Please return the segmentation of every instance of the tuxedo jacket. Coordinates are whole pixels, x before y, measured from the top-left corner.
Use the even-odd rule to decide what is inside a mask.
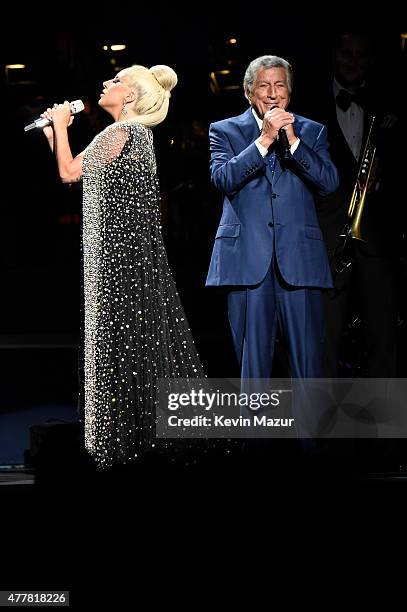
[[[300,141],[296,151],[284,164],[274,150],[263,158],[254,142],[259,136],[258,125],[250,108],[241,115],[214,123],[210,125],[211,171],[212,184],[223,194],[223,213],[217,230],[206,284],[210,286],[223,285],[255,285],[264,279],[274,254],[283,279],[289,284],[294,286],[328,288],[333,285],[325,246],[315,210],[314,194],[326,196],[338,187],[337,171],[329,156],[326,127],[318,123],[295,114],[294,130]]]
[[[348,145],[337,120],[335,101],[333,95],[331,99],[325,97],[325,107],[319,114],[321,120],[327,127],[329,133],[330,151],[331,157],[338,171],[339,184],[337,189],[332,193],[326,195],[316,194],[316,207],[318,218],[328,249],[332,249],[336,246],[338,237],[347,222],[347,212],[358,170],[358,163]],[[365,142],[367,127],[367,112],[365,115],[363,142]]]
[[[359,165],[347,143],[337,120],[335,100],[332,91],[332,85],[328,84],[324,93],[317,97],[319,101],[313,115],[327,126],[329,137],[331,157],[338,171],[339,183],[338,187],[333,193],[326,195],[316,194],[316,208],[319,222],[328,250],[334,249],[338,241],[338,237],[347,222],[347,214],[351,197],[357,176]],[[398,202],[390,195],[389,184],[394,182],[389,174],[386,164],[391,163],[398,157],[393,146],[380,136],[380,130],[376,132],[375,141],[378,146],[377,153],[380,165],[381,191],[368,193],[362,218],[361,231],[364,241],[358,246],[369,255],[378,255],[388,251],[395,233],[390,229],[397,215]],[[361,152],[361,157],[367,137],[371,115],[376,114],[376,124],[378,127],[386,111],[369,104],[369,98],[374,100],[375,96],[367,91],[362,145]]]

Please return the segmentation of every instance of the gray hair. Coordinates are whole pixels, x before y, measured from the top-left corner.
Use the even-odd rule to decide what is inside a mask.
[[[249,65],[246,70],[243,82],[244,91],[247,98],[251,93],[259,70],[277,67],[281,67],[285,69],[287,78],[288,91],[291,96],[293,81],[293,73],[292,66],[284,59],[280,57],[272,55],[264,55],[253,60]]]

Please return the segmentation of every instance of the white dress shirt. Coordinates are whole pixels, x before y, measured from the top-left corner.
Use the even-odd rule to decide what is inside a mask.
[[[358,160],[360,155],[363,137],[364,117],[364,110],[359,105],[352,101],[347,111],[344,111],[336,104],[336,115],[338,123],[349,147],[353,154],[356,160]],[[340,90],[344,89],[350,93],[355,93],[342,86],[334,79],[333,84],[333,92],[335,99]]]

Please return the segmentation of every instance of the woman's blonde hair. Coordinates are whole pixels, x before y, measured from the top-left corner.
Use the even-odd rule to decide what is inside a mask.
[[[163,121],[168,113],[170,93],[177,83],[177,76],[174,70],[168,66],[164,65],[158,65],[148,68],[138,65],[134,65],[122,71],[128,78],[128,85],[136,91],[137,95],[137,99],[131,109],[138,115],[133,120],[146,126],[151,127],[157,125]]]

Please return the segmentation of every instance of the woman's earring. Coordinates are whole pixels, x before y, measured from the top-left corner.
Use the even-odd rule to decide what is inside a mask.
[[[128,112],[126,107],[126,103],[124,100],[123,102],[122,115],[125,116],[127,116]]]

